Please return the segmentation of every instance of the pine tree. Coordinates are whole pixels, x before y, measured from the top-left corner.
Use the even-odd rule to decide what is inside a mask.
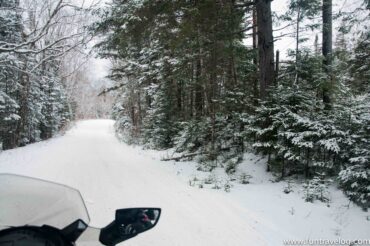
[[[355,202],[359,204],[366,209],[370,207],[370,184],[369,180],[370,174],[370,127],[370,96],[368,93],[362,96],[359,96],[353,99],[350,105],[351,107],[345,124],[346,128],[350,130],[349,139],[344,153],[346,162],[342,170],[339,174],[339,180],[342,187],[350,198]]]
[[[315,22],[320,6],[320,1],[290,0],[289,13],[292,17],[285,16],[291,25],[295,25],[297,45],[292,57],[274,69],[274,57],[271,4],[271,0],[243,1],[224,0],[186,1],[115,0],[100,12],[101,21],[94,24],[94,32],[102,36],[102,42],[96,46],[101,56],[115,60],[110,77],[117,83],[110,89],[119,91],[114,111],[117,134],[130,143],[139,143],[155,149],[173,148],[180,156],[175,159],[195,157],[201,164],[199,169],[210,170],[220,165],[231,174],[249,145],[268,158],[268,170],[278,172],[282,178],[293,175],[300,175],[307,178],[307,198],[327,201],[324,195],[327,179],[339,177],[341,186],[352,199],[363,206],[367,207],[368,138],[367,105],[361,94],[367,93],[368,36],[364,34],[353,52],[347,47],[345,37],[339,35],[334,52],[332,48],[332,18],[331,1],[323,1],[323,51],[318,53],[319,43],[316,38],[314,51],[301,45],[305,40],[302,35],[305,30],[318,28],[319,24]],[[247,30],[253,30],[254,46],[249,48],[243,42]],[[321,194],[311,193],[312,190]]]
[[[370,79],[370,31],[363,33],[360,37],[355,48],[354,52],[354,56],[349,63],[352,64],[350,71],[352,75],[353,79],[351,86],[359,93],[366,92],[370,89],[369,83]]]
[[[18,96],[21,85],[19,81],[22,75],[19,68],[22,66],[19,55],[13,53],[3,52],[0,55],[1,68],[0,73],[0,144],[3,149],[9,149],[17,146],[17,137],[15,134],[17,126],[21,118],[19,114],[19,110],[20,106],[18,100]],[[19,2],[15,0],[13,1],[0,2],[0,26],[1,24],[0,42],[9,43],[22,42],[22,30]]]
[[[236,8],[233,1],[227,1],[220,3],[213,1],[188,2],[176,1],[163,3],[144,1],[139,4],[129,1],[123,3],[117,0],[109,10],[103,12],[103,21],[96,24],[95,30],[99,33],[105,34],[107,28],[114,31],[97,47],[101,49],[101,56],[107,55],[121,61],[117,62],[118,66],[112,72],[112,77],[120,84],[116,86],[130,88],[128,98],[134,98],[125,102],[123,108],[133,108],[126,112],[135,129],[144,134],[147,140],[155,136],[154,132],[156,127],[161,128],[162,133],[171,133],[171,140],[165,140],[172,144],[177,131],[182,130],[182,120],[193,121],[197,124],[211,123],[210,134],[206,133],[204,137],[214,151],[221,146],[216,146],[216,124],[218,115],[225,114],[220,118],[228,118],[229,110],[243,112],[245,101],[244,92],[248,90],[246,83],[240,79],[250,72],[251,68],[244,64],[245,58],[241,52],[248,51],[242,44],[242,27],[243,11]],[[150,119],[155,119],[163,124],[156,123],[155,127]],[[123,76],[127,78],[125,85],[121,84]],[[133,17],[148,20],[143,23]],[[161,147],[170,145],[159,144]],[[120,14],[112,16],[116,12]],[[138,109],[139,114],[135,113]]]
[[[295,79],[294,83],[298,83],[299,79],[299,69],[300,71],[302,66],[300,57],[301,55],[300,44],[301,44],[308,40],[305,36],[305,31],[309,30],[311,32],[317,27],[317,23],[314,22],[315,17],[318,15],[320,8],[320,1],[314,0],[316,1],[302,0],[291,0],[289,4],[289,8],[286,14],[285,13],[282,17],[283,20],[292,22],[292,24],[295,23],[295,37],[296,41],[295,54]],[[304,20],[306,23],[303,25]]]
[[[63,12],[63,19],[70,19],[71,23],[77,20],[72,20],[76,15],[69,16],[63,9],[67,7],[63,1],[58,4],[44,2],[43,8],[38,9],[37,4],[31,3],[29,13],[25,11],[18,0],[0,1],[0,22],[1,26],[0,39],[0,117],[0,141],[1,149],[9,149],[52,137],[73,117],[70,110],[70,100],[66,95],[66,90],[61,77],[61,66],[64,56],[75,44],[77,48],[81,39],[74,43],[76,36],[64,36],[65,25],[54,19]],[[48,6],[51,13],[45,14]]]

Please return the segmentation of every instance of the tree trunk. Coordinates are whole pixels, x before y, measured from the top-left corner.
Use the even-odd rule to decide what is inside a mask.
[[[253,52],[253,62],[255,69],[255,74],[253,80],[253,85],[254,105],[257,105],[258,103],[259,94],[258,87],[258,60],[257,47],[258,43],[257,26],[257,14],[255,6],[253,9]]]
[[[203,92],[201,75],[201,71],[202,67],[201,66],[201,62],[200,57],[197,62],[196,69],[196,75],[195,84],[196,82],[195,89],[195,110],[196,118],[200,118],[202,116],[203,108]]]
[[[305,170],[305,178],[309,178],[310,174],[310,165],[309,167],[310,159],[310,149],[307,149],[306,159]]]
[[[259,62],[259,68],[260,90],[260,97],[263,101],[266,98],[268,89],[272,84],[274,80],[274,47],[272,26],[271,5],[271,0],[257,0],[256,4],[257,14],[258,36]]]
[[[29,114],[29,107],[28,103],[29,89],[29,78],[28,74],[25,73],[22,77],[21,82],[22,88],[20,92],[20,102],[19,115],[21,118],[19,122],[17,132],[16,130],[17,146],[21,145],[25,144],[26,143],[22,143],[22,137],[27,136],[28,138],[27,125]]]
[[[294,83],[295,85],[298,84],[299,77],[298,74],[298,66],[300,58],[299,55],[299,36],[300,30],[299,32],[300,26],[300,7],[298,7],[297,14],[296,32],[296,48],[295,53],[296,51],[295,70],[295,78]]]
[[[279,50],[276,51],[276,55],[275,70],[275,84],[277,84],[277,82],[279,74],[279,66],[280,58],[280,54]]]
[[[183,112],[182,95],[182,83],[181,81],[176,83],[177,89],[176,97],[177,99],[177,110],[179,118],[179,119],[183,119]]]
[[[323,11],[323,36],[322,53],[324,57],[323,68],[326,73],[327,73],[329,78],[323,87],[323,102],[325,105],[326,110],[331,108],[330,88],[331,86],[331,74],[332,54],[332,0],[323,0],[322,13]]]
[[[318,34],[316,34],[314,44],[315,51],[315,55],[318,55],[316,56],[320,55],[319,47],[318,42]]]

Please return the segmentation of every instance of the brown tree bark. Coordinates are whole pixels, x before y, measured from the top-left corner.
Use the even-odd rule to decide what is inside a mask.
[[[279,65],[280,59],[280,51],[278,50],[276,51],[276,55],[275,70],[275,84],[277,84],[277,82],[279,74],[279,69],[280,63]]]
[[[177,103],[177,108],[178,116],[181,118],[179,119],[183,119],[183,105],[182,88],[182,82],[178,82],[176,83],[177,89],[176,97]]]
[[[324,85],[323,90],[323,102],[325,106],[325,109],[330,109],[331,107],[330,89],[331,85],[331,74],[332,54],[332,0],[323,0],[322,12],[323,20],[323,36],[322,53],[324,57],[323,67],[324,71],[328,74],[329,79],[328,80]]]
[[[259,69],[260,91],[260,97],[263,101],[266,98],[268,89],[273,83],[275,75],[274,70],[274,46],[272,25],[271,4],[271,0],[256,0],[257,19],[258,33],[258,39],[259,61]]]
[[[255,72],[255,77],[253,83],[253,84],[254,104],[257,105],[258,103],[259,94],[258,87],[258,57],[257,50],[258,46],[257,23],[257,14],[256,7],[253,7],[253,14],[252,12],[253,18],[253,31],[252,35],[253,43],[253,48],[254,52],[253,59],[253,63],[256,69]]]
[[[195,83],[195,103],[194,101],[195,107],[195,114],[196,118],[200,118],[202,116],[203,112],[203,89],[201,75],[201,68],[202,70],[201,62],[200,58],[199,58],[196,65]]]

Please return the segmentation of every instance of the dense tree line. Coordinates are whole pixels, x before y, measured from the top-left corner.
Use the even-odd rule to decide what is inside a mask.
[[[233,172],[244,152],[253,148],[268,157],[268,169],[277,173],[283,178],[296,174],[320,180],[329,177],[337,177],[340,184],[351,199],[367,209],[370,202],[370,152],[369,39],[369,31],[364,27],[351,49],[347,44],[351,29],[370,20],[366,2],[359,8],[365,16],[361,24],[353,18],[353,13],[340,13],[343,20],[343,25],[333,47],[332,0],[317,1],[291,0],[287,15],[280,17],[295,27],[296,48],[289,53],[291,59],[279,65],[279,56],[274,57],[273,19],[270,0],[231,0],[147,1],[114,0],[98,14],[103,19],[94,25],[94,31],[102,36],[102,42],[97,45],[101,56],[110,58],[115,62],[110,77],[117,82],[111,89],[120,92],[113,112],[118,132],[126,142],[143,144],[157,149],[172,148],[184,157],[194,157],[201,163],[199,167],[208,170],[221,165],[229,172]],[[308,30],[322,30],[322,45],[317,38],[311,50],[303,45],[308,42],[302,35]],[[243,41],[248,38],[253,39],[253,46],[247,46]]]
[[[73,108],[72,101],[67,89],[68,74],[71,70],[65,56],[80,47],[86,42],[86,36],[83,32],[81,24],[78,28],[77,23],[87,16],[84,11],[65,0],[49,1],[6,0],[0,2],[0,149],[9,149],[52,137],[56,133],[62,128],[73,118]]]

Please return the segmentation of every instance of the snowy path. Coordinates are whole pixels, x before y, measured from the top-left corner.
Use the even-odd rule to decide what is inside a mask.
[[[140,206],[157,206],[163,208],[163,214],[160,222],[156,228],[122,244],[124,245],[150,246],[228,246],[267,245],[266,241],[253,227],[254,222],[246,220],[241,214],[245,214],[245,209],[222,194],[208,190],[194,189],[182,181],[167,167],[168,163],[164,163],[145,155],[140,150],[121,143],[115,138],[113,130],[113,121],[107,120],[93,120],[80,122],[63,136],[25,147],[3,152],[0,156],[0,173],[13,173],[45,179],[69,185],[80,190],[85,200],[90,213],[92,225],[102,226],[113,220],[115,208],[120,208]]]

